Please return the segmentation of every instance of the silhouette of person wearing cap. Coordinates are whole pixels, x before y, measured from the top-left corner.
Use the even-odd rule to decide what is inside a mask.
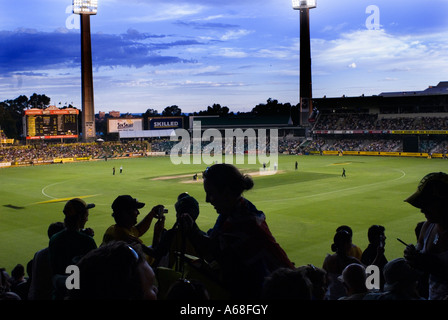
[[[421,180],[415,193],[408,197],[405,201],[415,207],[420,209],[425,216],[426,220],[421,230],[417,245],[408,245],[404,252],[404,256],[412,266],[428,273],[429,273],[429,287],[428,300],[435,300],[445,299],[448,295],[448,174],[441,172],[435,172],[427,175]]]
[[[113,241],[118,241],[119,240],[124,241],[130,244],[140,244],[143,251],[150,256],[152,253],[140,238],[148,231],[154,218],[162,218],[164,207],[163,205],[155,205],[152,209],[138,224],[137,222],[137,218],[140,213],[139,210],[145,206],[145,203],[140,202],[129,195],[119,195],[114,201],[111,207],[113,211],[112,215],[116,223],[107,229],[103,237],[103,244]]]
[[[97,248],[96,244],[93,237],[81,231],[88,220],[89,209],[94,208],[96,204],[87,204],[83,199],[75,198],[68,201],[63,208],[65,229],[52,236],[49,243],[49,257],[53,275],[53,282],[56,283],[54,295],[55,299],[62,299],[65,293],[65,284],[66,270],[67,266],[76,264],[85,254]]]

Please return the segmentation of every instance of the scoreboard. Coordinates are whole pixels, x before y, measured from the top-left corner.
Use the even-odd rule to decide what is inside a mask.
[[[51,106],[46,109],[30,109],[25,111],[24,120],[24,132],[27,140],[40,139],[50,139],[73,138],[78,138],[78,120],[79,110],[72,108],[60,109]]]

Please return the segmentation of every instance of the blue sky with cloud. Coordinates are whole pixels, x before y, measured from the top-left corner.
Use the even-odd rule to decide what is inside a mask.
[[[299,68],[299,12],[292,10],[291,0],[229,0],[225,1],[207,0],[164,1],[160,0],[99,0],[98,14],[91,17],[95,104],[96,111],[144,112],[148,107],[161,111],[168,105],[177,105],[185,112],[199,111],[215,103],[227,106],[233,111],[247,111],[270,98],[294,104],[298,102]],[[318,0],[317,8],[311,10],[311,25],[313,88],[313,97],[353,96],[378,94],[385,91],[420,90],[448,79],[448,0],[421,1],[411,0]],[[0,101],[22,95],[47,94],[55,105],[68,102],[80,107],[80,42],[79,17],[70,13],[71,0],[17,0],[1,2],[0,7]],[[370,22],[379,23],[379,27],[372,31]],[[376,6],[375,12],[365,10],[372,5]],[[377,19],[369,20],[374,12]]]

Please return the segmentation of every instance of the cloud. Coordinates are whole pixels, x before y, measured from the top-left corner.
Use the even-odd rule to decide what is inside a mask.
[[[157,10],[152,10],[153,8],[151,6],[151,10],[139,10],[142,12],[150,11],[152,13],[145,15],[138,15],[127,18],[126,20],[133,23],[142,23],[153,22],[166,21],[180,19],[187,16],[195,15],[200,13],[204,10],[203,6],[195,4],[172,4],[162,3],[157,6]]]
[[[244,37],[254,32],[252,31],[243,29],[239,29],[237,30],[231,30],[227,32],[222,36],[221,36],[220,40],[224,41],[233,40],[240,39],[238,38]]]
[[[3,43],[0,47],[0,72],[3,74],[14,72],[30,71],[60,68],[72,65],[78,65],[80,62],[80,42],[79,35],[72,33],[59,33],[61,32],[47,33],[39,32],[33,29],[18,29],[15,31],[0,31],[0,43]]]
[[[121,36],[130,40],[142,40],[150,38],[164,38],[167,36],[165,35],[155,35],[147,33],[141,33],[137,30],[132,28],[127,29],[127,33],[122,35]]]
[[[367,94],[375,94],[390,91],[414,90],[436,82],[445,80],[448,73],[448,31],[433,33],[405,34],[394,34],[384,29],[380,30],[360,30],[344,33],[332,40],[318,39],[312,39],[312,56],[315,96],[330,95],[338,96],[342,93],[350,95]],[[356,63],[356,68],[350,68],[353,64]]]
[[[405,35],[393,35],[383,30],[360,30],[342,34],[338,39],[330,40],[317,39],[312,42],[313,66],[319,69],[333,70],[334,71],[348,67],[353,68],[358,68],[362,62],[363,68],[380,71],[422,71],[429,72],[428,68],[433,70],[448,66],[448,57],[444,53],[448,51],[448,32],[433,34]]]
[[[14,31],[0,31],[0,70],[3,75],[21,72],[33,72],[39,70],[79,68],[81,61],[80,34],[76,32],[42,32],[32,29],[18,29]],[[122,66],[139,68],[148,65],[153,66],[178,63],[194,63],[194,60],[161,53],[177,47],[189,47],[202,44],[195,40],[174,40],[165,35],[156,35],[145,33],[141,33],[134,29],[130,29],[124,34],[106,34],[100,33],[92,34],[92,60],[94,68],[105,67],[115,67]]]
[[[242,87],[247,85],[242,82],[223,82],[203,81],[198,81],[186,80],[179,83],[180,86],[190,88],[210,88],[229,87]]]
[[[239,28],[239,26],[234,24],[216,23],[207,22],[189,21],[190,22],[184,21],[179,20],[174,23],[175,24],[182,27],[189,27],[200,30],[207,29],[232,29]]]
[[[248,53],[237,49],[231,48],[221,48],[218,53],[214,54],[217,56],[220,56],[228,58],[245,58],[249,56],[249,54]]]

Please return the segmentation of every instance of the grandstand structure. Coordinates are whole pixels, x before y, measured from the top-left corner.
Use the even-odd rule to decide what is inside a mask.
[[[311,135],[306,142],[301,145],[305,153],[336,154],[390,155],[432,157],[446,157],[448,142],[448,82],[441,82],[436,86],[431,86],[422,91],[388,92],[373,96],[326,98],[314,99],[313,103],[319,112],[311,131]]]

